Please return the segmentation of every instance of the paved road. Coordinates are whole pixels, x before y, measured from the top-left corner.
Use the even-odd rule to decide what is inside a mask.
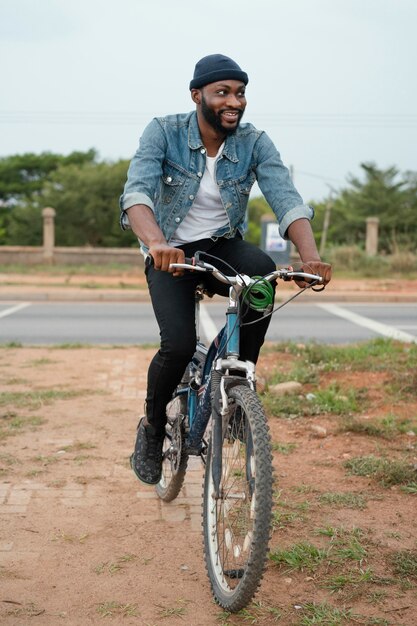
[[[76,343],[124,345],[129,344],[156,344],[159,339],[158,329],[149,303],[50,302],[46,303],[32,302],[0,302],[0,343],[19,342],[23,344],[57,344]],[[314,340],[318,342],[335,344],[356,342],[382,336],[417,342],[417,303],[322,304],[298,303],[289,304],[273,316],[267,339],[273,341],[293,340],[298,341]],[[216,330],[222,325],[224,318],[224,305],[218,302],[208,302],[202,309],[202,337],[211,339]]]

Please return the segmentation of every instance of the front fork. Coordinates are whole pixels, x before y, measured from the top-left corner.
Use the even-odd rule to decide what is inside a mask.
[[[211,468],[214,492],[214,496],[217,500],[221,495],[221,482],[223,466],[222,457],[222,453],[224,434],[224,429],[227,427],[230,409],[228,397],[228,392],[233,386],[242,385],[246,385],[253,389],[255,388],[255,365],[249,361],[240,361],[234,357],[229,357],[225,359],[218,359],[215,364],[215,368],[212,374],[212,414],[213,418],[212,439],[212,464]],[[246,377],[234,376],[230,376],[224,372],[233,370],[246,372]]]

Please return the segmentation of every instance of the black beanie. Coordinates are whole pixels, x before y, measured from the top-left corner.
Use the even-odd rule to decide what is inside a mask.
[[[207,84],[223,80],[240,80],[246,85],[248,82],[248,75],[240,68],[238,64],[229,57],[219,54],[213,54],[202,58],[196,64],[193,78],[190,83],[190,90],[200,88]]]

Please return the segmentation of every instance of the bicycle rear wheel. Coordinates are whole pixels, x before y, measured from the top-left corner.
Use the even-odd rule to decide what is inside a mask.
[[[184,439],[183,426],[184,415],[181,411],[183,403],[183,398],[176,396],[169,406],[170,407],[163,445],[163,452],[162,473],[160,481],[156,486],[157,495],[165,502],[169,502],[175,499],[181,490],[186,472],[188,457],[184,450]]]
[[[221,606],[231,612],[236,612],[248,604],[258,588],[265,568],[271,527],[272,495],[272,458],[269,432],[264,411],[256,392],[240,384],[227,392],[231,410],[223,423],[222,472],[218,499],[216,499],[212,474],[213,458],[212,442],[209,448],[205,476],[203,502],[203,522],[205,561],[214,597]]]

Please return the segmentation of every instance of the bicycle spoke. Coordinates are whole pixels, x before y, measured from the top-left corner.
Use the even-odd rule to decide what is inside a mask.
[[[206,563],[215,597],[223,607],[236,612],[250,601],[261,579],[266,559],[269,536],[270,514],[272,503],[272,474],[269,438],[264,413],[255,392],[244,386],[236,386],[230,392],[235,401],[230,407],[229,415],[223,429],[222,462],[222,471],[218,498],[216,499],[212,476],[212,450],[209,451],[204,494],[204,519],[206,554]],[[265,506],[259,507],[258,501],[263,501]]]

